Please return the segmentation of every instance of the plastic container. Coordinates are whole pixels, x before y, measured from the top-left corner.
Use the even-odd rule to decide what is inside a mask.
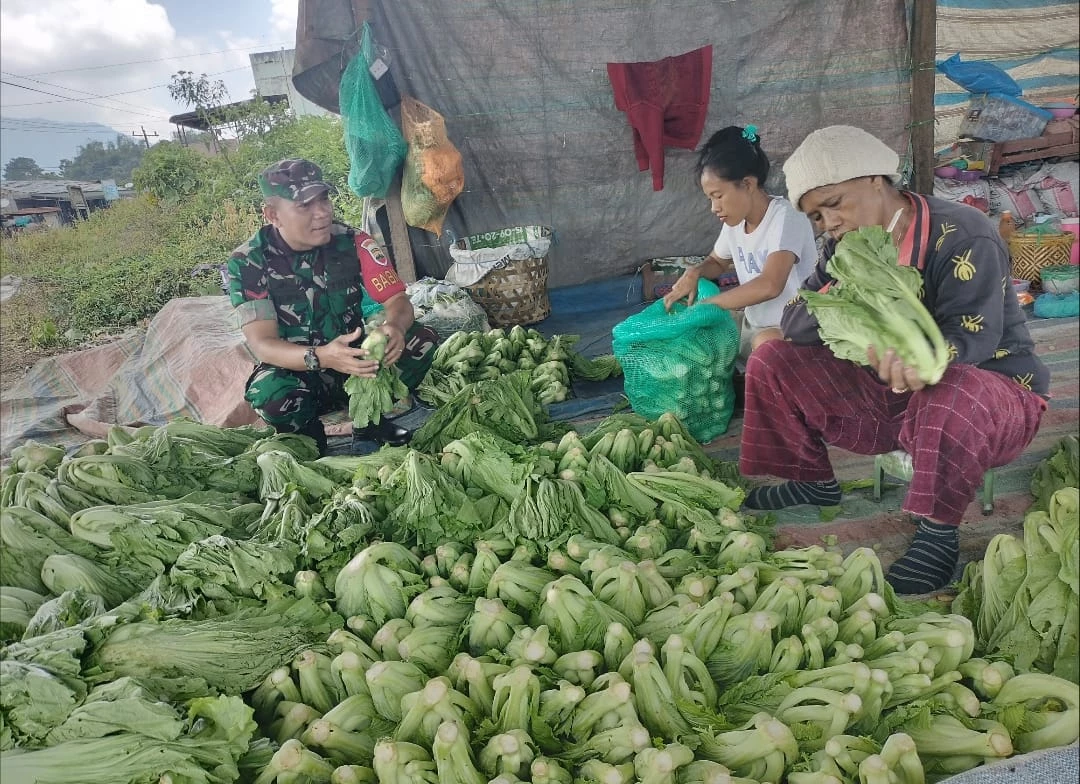
[[[1061,219],[1060,223],[1062,230],[1073,234],[1077,239],[1073,242],[1070,253],[1070,263],[1073,265],[1080,265],[1080,217],[1069,217]]]
[[[1077,290],[1080,286],[1080,267],[1069,265],[1047,267],[1041,270],[1040,274],[1043,290],[1054,294],[1066,294]]]
[[[1078,108],[1074,105],[1066,103],[1053,103],[1042,105],[1044,109],[1050,112],[1054,119],[1068,119],[1075,115]]]
[[[1039,137],[1053,116],[1048,110],[1037,107],[1019,99],[994,94],[972,95],[970,102],[970,107],[959,128],[959,136],[972,139],[999,142]]]

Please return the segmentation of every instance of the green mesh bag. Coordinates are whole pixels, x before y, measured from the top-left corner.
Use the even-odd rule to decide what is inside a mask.
[[[739,349],[738,328],[728,311],[713,305],[699,303],[690,308],[680,301],[667,313],[661,299],[613,327],[613,350],[623,369],[625,392],[635,412],[652,420],[666,412],[675,414],[699,442],[706,443],[726,431],[734,410],[733,368]],[[701,280],[698,285],[698,300],[716,295],[720,291],[711,281]]]
[[[375,59],[375,46],[369,25],[364,23],[360,49],[344,71],[339,87],[339,104],[344,127],[344,140],[350,163],[348,186],[359,197],[385,197],[395,174],[405,157],[406,143],[401,133],[382,105],[370,68]]]

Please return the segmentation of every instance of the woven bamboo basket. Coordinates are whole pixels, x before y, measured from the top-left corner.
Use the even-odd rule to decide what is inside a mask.
[[[522,260],[507,260],[503,266],[488,272],[480,282],[466,288],[473,300],[484,309],[493,328],[532,324],[545,319],[551,311],[547,288],[548,269],[546,258],[533,258]]]
[[[1055,233],[1025,234],[1013,234],[1008,241],[1014,277],[1030,281],[1033,289],[1041,289],[1041,270],[1049,266],[1069,265],[1071,247],[1076,238],[1073,234],[1065,232]]]
[[[492,327],[504,327],[533,324],[544,319],[552,312],[547,290],[548,268],[546,255],[552,232],[548,226],[521,226],[469,237],[458,241],[450,251],[483,248],[497,248],[524,243],[536,256],[514,259],[508,255],[495,263],[493,268],[474,284],[464,286],[473,300],[483,308]]]

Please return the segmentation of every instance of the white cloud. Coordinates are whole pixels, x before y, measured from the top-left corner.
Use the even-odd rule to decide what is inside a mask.
[[[299,0],[271,0],[272,7],[271,14],[271,20],[275,32],[293,38],[296,32]]]
[[[0,48],[5,69],[19,73],[48,70],[41,65],[62,60],[67,68],[87,66],[114,61],[114,53],[121,52],[126,59],[129,55],[158,56],[173,44],[176,34],[163,7],[141,0],[96,0],[89,2],[74,0],[7,0],[0,11]]]
[[[188,70],[224,81],[232,100],[248,99],[254,84],[247,53],[259,49],[259,38],[216,29],[211,19],[204,30],[187,37],[179,35],[164,5],[148,0],[4,0],[0,12],[0,64],[5,82],[15,82],[32,90],[4,85],[0,89],[0,114],[9,128],[20,124],[16,118],[45,118],[55,120],[104,123],[124,133],[145,129],[166,138],[174,129],[167,117],[189,109],[172,99],[166,87],[177,70]],[[271,0],[276,20],[291,10],[295,30],[296,4]],[[61,100],[56,96],[77,97],[83,101]]]

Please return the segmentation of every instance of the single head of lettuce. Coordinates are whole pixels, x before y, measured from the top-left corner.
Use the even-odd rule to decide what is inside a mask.
[[[948,346],[938,325],[921,300],[922,276],[917,268],[899,265],[897,249],[889,233],[879,226],[870,226],[846,233],[840,241],[825,269],[838,282],[823,292],[801,291],[809,310],[818,319],[820,336],[837,357],[861,364],[867,364],[869,347],[874,346],[879,356],[892,348],[907,367],[914,368],[923,382],[929,385],[940,381],[948,362]]]

